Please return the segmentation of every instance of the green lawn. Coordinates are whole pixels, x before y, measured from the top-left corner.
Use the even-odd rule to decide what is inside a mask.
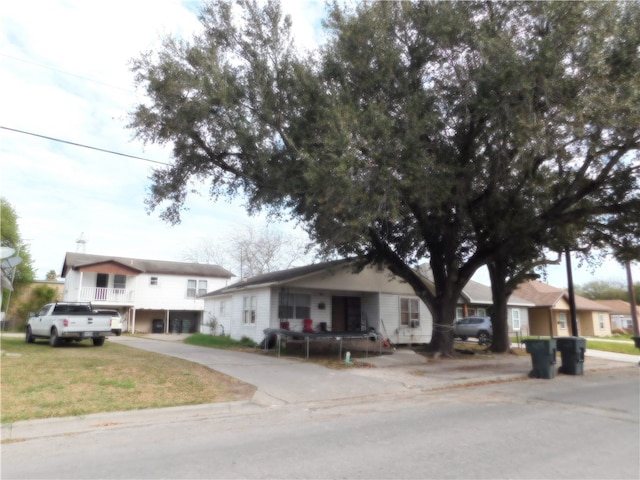
[[[74,343],[53,349],[44,340],[30,345],[21,338],[2,337],[0,346],[3,353],[0,366],[1,380],[1,423],[7,423],[30,419],[84,415],[92,413],[232,401],[250,398],[255,389],[235,379],[188,361],[143,351],[107,341],[102,347],[95,347],[89,342]]]

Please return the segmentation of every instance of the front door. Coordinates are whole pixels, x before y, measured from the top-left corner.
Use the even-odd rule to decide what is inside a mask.
[[[108,278],[108,274],[98,273],[96,279],[96,283],[95,300],[106,300],[107,296]]]
[[[332,326],[331,330],[334,332],[361,332],[361,302],[359,297],[332,296]]]

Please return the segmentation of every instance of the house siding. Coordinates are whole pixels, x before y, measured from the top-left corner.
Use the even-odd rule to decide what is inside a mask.
[[[400,295],[382,294],[380,297],[380,327],[379,331],[385,338],[389,338],[392,342],[400,344],[427,343],[431,341],[431,334],[433,326],[433,319],[431,313],[426,305],[422,301],[418,299],[420,326],[417,328],[411,328],[400,324],[400,298],[418,298],[416,295]]]

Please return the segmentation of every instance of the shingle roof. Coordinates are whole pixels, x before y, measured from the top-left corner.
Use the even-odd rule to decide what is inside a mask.
[[[221,289],[206,294],[201,297],[215,296],[224,294],[250,287],[272,285],[290,281],[294,279],[305,277],[314,273],[346,265],[352,260],[342,259],[333,261],[314,264],[261,274],[235,283]]]
[[[514,294],[532,302],[538,307],[547,307],[551,308],[555,306],[559,300],[563,298],[568,299],[568,293],[562,289],[538,281],[532,280],[519,285]],[[612,309],[604,305],[575,294],[576,310],[610,311]]]
[[[616,315],[620,315],[631,316],[631,304],[625,301],[615,299],[617,300],[598,300],[598,304],[599,303],[608,307],[612,309],[612,314]],[[636,306],[636,310],[640,316],[640,307]]]
[[[154,260],[138,259],[134,258],[67,252],[63,264],[61,276],[64,277],[69,269],[74,269],[85,266],[108,262],[115,262],[144,273],[187,275],[206,277],[211,277],[230,278],[234,276],[232,273],[220,266],[214,265]]]

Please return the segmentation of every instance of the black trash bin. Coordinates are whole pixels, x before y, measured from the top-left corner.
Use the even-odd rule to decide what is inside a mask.
[[[586,339],[579,337],[558,337],[556,340],[557,347],[561,354],[562,363],[558,372],[571,375],[583,375],[584,371],[584,356],[586,349]]]
[[[552,338],[550,339],[528,339],[524,341],[527,353],[531,353],[532,365],[533,368],[529,375],[536,378],[550,379],[555,377],[556,351],[556,340]]]
[[[164,329],[164,321],[161,319],[154,319],[152,325],[152,333],[163,333]]]

